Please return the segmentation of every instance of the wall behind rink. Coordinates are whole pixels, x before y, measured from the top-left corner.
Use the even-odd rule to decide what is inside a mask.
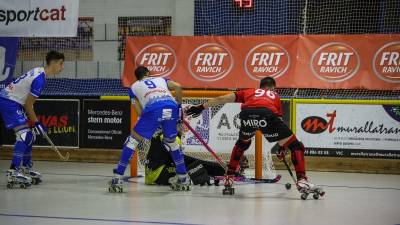
[[[172,27],[171,35],[193,35],[194,29],[194,0],[147,0],[143,1],[123,0],[115,0],[111,1],[103,0],[80,0],[79,16],[86,16],[94,17],[94,39],[95,39],[93,48],[94,54],[93,61],[117,61],[118,48],[118,17],[137,16],[170,16],[172,20],[171,28]]]
[[[364,153],[373,153],[373,155],[354,155],[350,156],[345,154],[352,152],[359,153],[359,151],[352,149],[326,148],[325,141],[329,136],[324,137],[320,134],[329,134],[329,128],[325,123],[321,124],[327,128],[319,134],[307,134],[311,137],[319,137],[310,139],[298,134],[300,140],[306,144],[306,155],[307,166],[308,170],[324,171],[382,173],[400,174],[400,164],[398,158],[389,156],[398,155],[398,151],[394,150],[380,150],[374,149],[361,151]],[[120,155],[120,148],[114,149],[109,148],[97,149],[93,148],[87,149],[87,147],[82,146],[83,142],[80,142],[80,148],[72,149],[60,148],[63,152],[67,151],[71,153],[70,161],[91,162],[101,162],[116,163]],[[229,114],[229,112],[225,112],[226,118],[222,116],[223,111],[216,108],[214,116],[217,122],[207,127],[213,127],[221,133],[215,137],[222,139],[226,145],[224,150],[228,152],[235,140],[237,132],[234,122],[234,118],[235,114]],[[33,156],[35,160],[60,160],[52,149],[34,147]],[[0,146],[0,159],[12,159],[12,146]],[[285,120],[287,124],[291,121],[291,125],[296,124],[296,120],[293,119],[294,109],[291,114],[286,100],[284,103],[285,111]],[[283,164],[276,159],[275,155],[275,146],[265,143],[265,148],[272,148],[275,168],[284,169]],[[335,120],[333,124],[333,128],[343,127],[343,125],[336,123],[341,121],[342,116],[340,111],[337,111]],[[312,114],[308,115],[303,113],[302,118],[305,119],[311,116],[318,116],[326,120],[325,115],[311,109]],[[380,121],[379,116],[374,117],[374,123],[379,129]],[[128,96],[121,96],[118,100],[128,100]],[[320,100],[310,99],[306,101],[317,103]],[[393,142],[395,138],[391,138],[385,141]],[[86,119],[81,113],[81,121]],[[399,127],[393,123],[389,127]],[[0,136],[5,135],[0,128]],[[204,149],[200,149],[204,154],[208,154]],[[80,133],[84,134],[84,129],[80,129]],[[315,148],[315,145],[321,145],[320,148]],[[386,154],[381,158],[379,154]],[[286,117],[290,114],[292,118]],[[220,124],[220,129],[218,130],[218,124]],[[253,152],[254,148],[248,150]],[[378,141],[377,138],[371,141]],[[365,127],[365,122],[361,125]],[[197,124],[192,124],[195,128]],[[114,96],[115,101],[118,97]],[[384,103],[379,104],[389,104],[388,102]],[[332,100],[334,102],[341,100]],[[359,123],[354,120],[353,123]],[[230,129],[228,130],[228,121]],[[326,103],[325,106],[331,105]],[[356,139],[353,143],[357,143]],[[307,146],[313,145],[311,148]],[[125,128],[126,132],[129,129]],[[189,139],[191,134],[188,134]],[[393,117],[387,118],[388,120]],[[297,101],[296,99],[291,101]],[[215,150],[221,150],[216,148]]]

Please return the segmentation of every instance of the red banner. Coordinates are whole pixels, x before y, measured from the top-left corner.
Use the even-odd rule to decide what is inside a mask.
[[[143,65],[149,68],[152,76],[162,76],[179,82],[186,88],[242,88],[257,87],[261,78],[268,76],[275,77],[278,87],[287,88],[360,89],[391,90],[400,90],[400,35],[286,35],[284,36],[165,36],[129,37],[126,44],[125,55],[125,64],[123,74],[123,86],[128,87],[135,81],[134,70],[136,66]]]

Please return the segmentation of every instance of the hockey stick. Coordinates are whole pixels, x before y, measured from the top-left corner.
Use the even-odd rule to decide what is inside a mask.
[[[54,144],[47,134],[48,133],[44,133],[43,135],[47,141],[52,147],[53,149],[63,161],[68,161],[70,154],[68,151],[65,156],[62,155],[58,149]]]
[[[262,179],[249,178],[243,177],[233,177],[233,180],[237,182],[252,183],[256,183],[254,184],[261,183],[276,183],[280,181],[281,177],[281,175],[277,175],[275,178],[271,179],[262,178]],[[215,176],[214,179],[217,180],[223,180],[224,176]]]
[[[194,130],[186,120],[183,120],[184,125],[190,130],[193,134],[202,144],[212,155],[216,160],[221,167],[226,171],[227,171],[227,167],[226,165],[221,159],[208,145],[197,132],[197,131]]]
[[[287,162],[285,158],[284,157],[282,161],[284,162],[284,163],[286,167],[286,168],[294,182],[295,185],[297,182],[292,171]]]

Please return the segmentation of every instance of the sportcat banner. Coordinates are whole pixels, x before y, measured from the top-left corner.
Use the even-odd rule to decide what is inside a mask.
[[[315,155],[326,155],[356,157],[387,158],[400,158],[400,101],[395,104],[345,104],[313,103],[295,102],[295,127],[297,137],[302,141],[307,148],[317,148]]]
[[[400,35],[290,35],[272,36],[164,36],[128,37],[125,52],[125,63],[123,75],[123,84],[128,88],[134,81],[134,70],[136,66],[143,65],[149,68],[152,76],[164,77],[178,81],[185,87],[194,88],[241,88],[258,87],[260,79],[270,76],[277,79],[278,87],[293,88],[371,89],[382,90],[400,90]]]
[[[77,32],[79,7],[79,0],[0,0],[0,36],[19,37],[57,37],[76,36]]]

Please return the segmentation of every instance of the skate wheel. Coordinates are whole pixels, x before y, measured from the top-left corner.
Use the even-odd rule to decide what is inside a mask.
[[[232,187],[229,191],[230,196],[231,195],[234,195],[235,191],[234,187],[233,189]]]
[[[26,184],[20,184],[20,188],[22,189],[26,189],[27,185],[26,187]]]
[[[307,193],[303,193],[302,195],[301,193],[301,198],[302,200],[306,200],[308,196],[308,194]]]
[[[121,193],[123,192],[123,188],[122,187],[118,187],[118,192]]]
[[[7,187],[8,189],[12,189],[13,188],[13,184],[9,183],[7,183]]]
[[[317,200],[319,199],[319,193],[314,193],[313,196],[314,199]]]
[[[116,188],[114,187],[109,187],[109,192],[111,193],[115,193],[116,192]]]
[[[227,189],[223,189],[222,193],[223,195],[227,195],[228,194],[228,190]]]
[[[291,189],[291,184],[290,183],[286,183],[285,186],[286,189],[289,190]]]
[[[319,192],[320,197],[323,197],[325,195],[325,191],[320,191],[322,192]]]

